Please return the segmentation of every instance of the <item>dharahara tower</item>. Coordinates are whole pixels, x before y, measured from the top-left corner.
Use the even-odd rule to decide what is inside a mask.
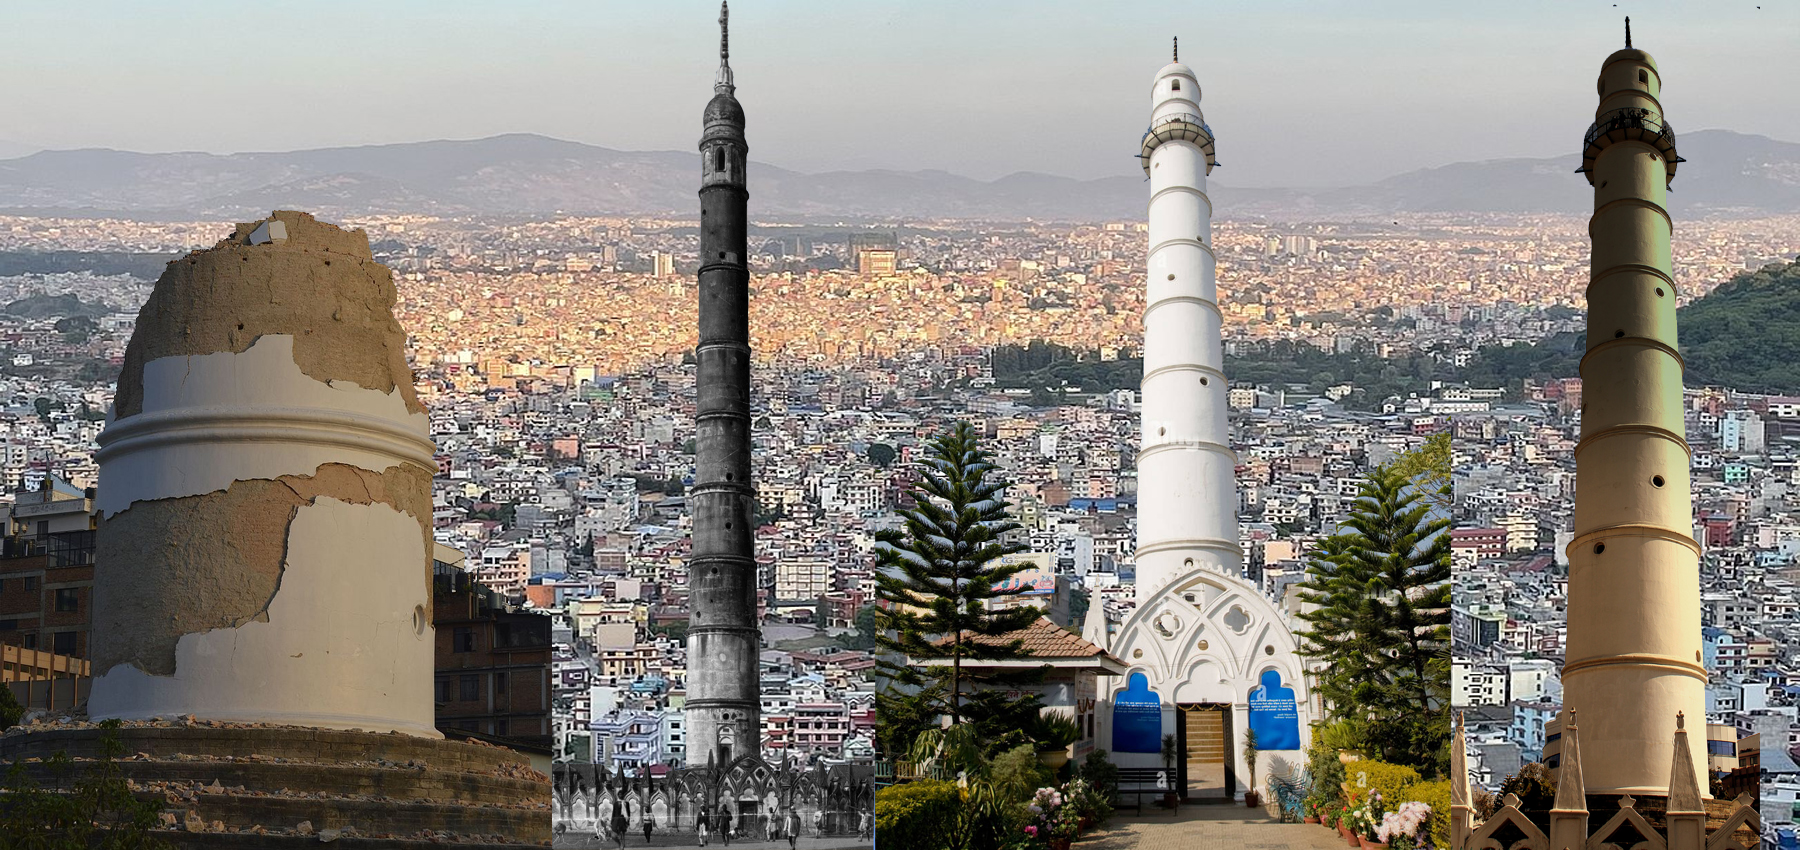
[[[1588,794],[1668,795],[1678,715],[1705,729],[1707,672],[1702,665],[1698,545],[1692,535],[1690,449],[1685,439],[1682,403],[1684,365],[1678,349],[1667,193],[1679,163],[1674,134],[1662,115],[1659,68],[1647,52],[1631,48],[1628,20],[1625,48],[1608,56],[1600,71],[1595,122],[1586,134],[1582,168],[1594,190],[1586,353],[1580,365],[1584,397],[1577,457],[1577,491],[1569,577],[1564,706],[1579,715],[1584,778]],[[1690,748],[1695,776],[1708,776],[1704,748]]]
[[[689,562],[690,617],[686,711],[688,765],[702,766],[713,760],[722,765],[742,756],[760,754],[760,633],[756,623],[757,570],[753,555],[754,491],[751,481],[750,350],[748,331],[747,207],[745,116],[736,96],[728,49],[728,8],[721,3],[721,64],[713,97],[703,112],[700,267],[698,273],[698,319],[695,483],[687,497],[693,512],[692,550]]]

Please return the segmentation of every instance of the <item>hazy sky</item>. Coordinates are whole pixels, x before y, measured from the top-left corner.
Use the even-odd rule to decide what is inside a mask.
[[[1217,181],[1238,186],[1324,186],[1362,183],[1423,166],[1515,156],[1575,156],[1595,104],[1594,81],[1603,58],[1622,45],[1622,17],[1632,15],[1635,45],[1653,53],[1664,73],[1664,107],[1678,132],[1717,127],[1800,142],[1800,4],[1787,0],[1687,2],[1159,2],[889,2],[738,0],[732,10],[733,57],[754,160],[808,172],[861,168],[939,169],[987,180],[1023,169],[1083,178],[1134,173],[1137,143],[1148,117],[1148,87],[1176,35],[1203,88],[1203,110],[1219,137]],[[694,149],[717,58],[717,3],[664,0],[362,0],[187,2],[4,0],[0,7],[0,139],[35,147],[214,151],[274,150],[533,132],[627,150]]]

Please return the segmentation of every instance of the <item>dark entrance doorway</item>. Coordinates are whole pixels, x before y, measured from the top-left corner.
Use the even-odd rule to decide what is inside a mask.
[[[1179,704],[1178,711],[1177,735],[1179,792],[1183,800],[1203,802],[1229,802],[1236,797],[1236,781],[1230,743],[1233,739],[1231,707],[1225,704]]]

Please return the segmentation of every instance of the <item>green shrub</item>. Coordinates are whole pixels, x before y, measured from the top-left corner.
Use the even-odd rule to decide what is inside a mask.
[[[1416,801],[1424,803],[1431,808],[1429,827],[1433,847],[1449,848],[1450,838],[1451,793],[1448,779],[1416,783],[1402,790],[1399,802]],[[1398,801],[1393,807],[1398,807]]]
[[[882,789],[877,793],[875,803],[876,832],[894,846],[927,850],[939,850],[950,845],[950,830],[957,824],[962,806],[958,786],[949,781],[921,780]]]
[[[1344,767],[1350,785],[1354,788],[1366,788],[1382,796],[1382,811],[1392,811],[1397,807],[1401,792],[1409,786],[1419,783],[1421,779],[1419,772],[1413,768],[1393,765],[1371,760],[1359,760]]]
[[[1107,758],[1108,752],[1103,749],[1097,749],[1088,754],[1080,766],[1078,773],[1079,777],[1085,779],[1108,804],[1117,799],[1118,793],[1118,768]]]
[[[1307,750],[1309,779],[1312,784],[1308,799],[1321,809],[1329,805],[1341,802],[1342,792],[1341,785],[1345,780],[1345,771],[1336,749],[1330,746],[1322,730],[1316,728],[1311,745]]]
[[[1031,798],[1038,788],[1053,784],[1052,771],[1041,763],[1033,744],[1022,744],[996,756],[991,763],[990,781],[1004,801],[1022,803]]]

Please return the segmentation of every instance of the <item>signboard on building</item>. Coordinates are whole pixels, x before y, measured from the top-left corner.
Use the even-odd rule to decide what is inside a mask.
[[[1128,677],[1127,688],[1115,695],[1113,707],[1113,752],[1161,753],[1162,710],[1159,696],[1148,688],[1147,677],[1142,673],[1133,673]]]
[[[1249,727],[1255,733],[1258,751],[1284,750],[1297,750],[1301,749],[1296,699],[1293,689],[1281,686],[1281,674],[1273,669],[1262,672],[1259,686],[1250,690],[1248,698]]]

